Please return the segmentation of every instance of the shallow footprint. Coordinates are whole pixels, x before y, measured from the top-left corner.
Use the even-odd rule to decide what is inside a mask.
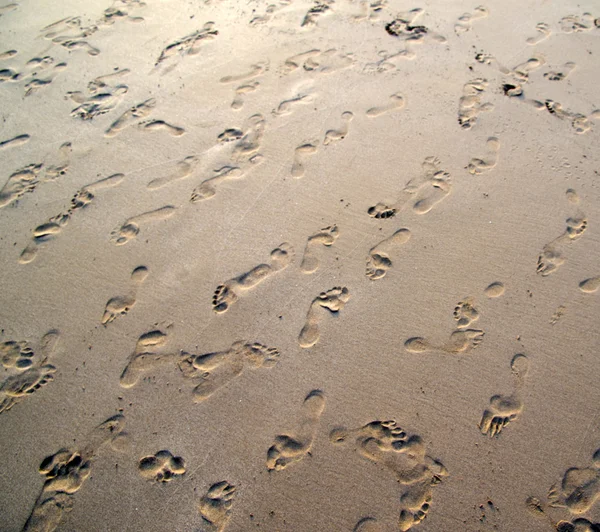
[[[127,314],[131,308],[135,305],[137,290],[148,276],[148,269],[144,266],[140,266],[135,268],[131,274],[131,280],[132,288],[129,294],[124,296],[119,296],[111,298],[107,303],[105,309],[101,322],[105,326],[115,320],[118,316]]]
[[[346,111],[341,116],[343,124],[339,129],[335,130],[328,130],[325,135],[323,142],[324,145],[328,145],[334,142],[339,141],[345,138],[349,131],[349,125],[352,120],[354,116],[352,112]]]
[[[309,156],[313,155],[317,152],[318,148],[318,141],[309,141],[311,142],[304,143],[297,147],[294,152],[294,160],[291,169],[291,173],[292,177],[299,178],[303,176],[305,172],[304,163],[304,159]]]
[[[185,178],[191,175],[199,161],[198,156],[188,156],[175,164],[175,170],[170,175],[163,177],[154,179],[148,183],[147,188],[151,190],[155,190],[161,188],[174,182]]]
[[[544,23],[538,23],[536,26],[536,30],[539,34],[534,37],[526,38],[526,43],[533,46],[541,42],[546,39],[550,36],[552,32],[548,24]]]
[[[212,485],[207,492],[201,499],[199,503],[199,511],[203,520],[203,526],[201,530],[204,532],[222,532],[225,528],[230,520],[232,507],[235,496],[236,488],[225,480]]]
[[[376,280],[384,277],[393,264],[390,255],[395,248],[404,244],[410,239],[411,233],[409,229],[405,228],[401,228],[391,236],[385,239],[375,246],[369,251],[369,255],[367,259],[366,274],[371,280]]]
[[[152,132],[157,131],[165,131],[172,136],[176,136],[177,137],[181,136],[186,132],[185,129],[168,123],[162,120],[151,120],[149,121],[141,122],[137,125],[143,130]]]
[[[324,228],[309,237],[305,249],[303,258],[300,267],[302,272],[308,274],[314,273],[319,267],[319,261],[314,248],[320,245],[327,247],[331,247],[335,242],[339,236],[339,231],[336,224]]]
[[[595,277],[589,278],[580,282],[579,284],[579,288],[582,292],[587,293],[595,293],[600,287],[600,275]]]
[[[323,392],[319,390],[313,390],[308,394],[303,403],[300,422],[296,431],[279,435],[275,437],[275,442],[269,449],[267,453],[267,469],[270,470],[280,471],[292,464],[300,461],[310,454],[326,401]]]
[[[529,367],[529,361],[525,355],[518,354],[514,356],[511,362],[511,369],[515,382],[515,391],[510,396],[500,395],[493,396],[490,400],[490,404],[484,412],[479,425],[482,434],[487,434],[491,437],[498,435],[508,423],[517,419],[523,409],[523,403],[521,395],[523,386]]]
[[[336,315],[343,308],[350,298],[349,290],[345,287],[335,287],[325,292],[323,292],[312,301],[307,314],[306,322],[299,335],[299,345],[303,348],[309,348],[315,345],[318,341],[320,337],[320,322],[325,311],[331,314]]]
[[[174,214],[176,207],[168,205],[155,210],[146,212],[128,219],[122,224],[111,232],[110,241],[116,245],[124,245],[137,236],[141,228],[146,224],[164,220],[169,218]]]
[[[247,291],[255,287],[271,276],[287,268],[293,260],[294,254],[293,248],[287,243],[283,243],[271,252],[271,260],[270,264],[262,263],[245,273],[233,278],[218,286],[214,294],[212,303],[214,311],[218,313],[226,312],[237,300],[241,296],[245,295]]]
[[[271,368],[277,364],[280,354],[276,348],[270,348],[257,342],[249,343],[237,341],[227,350],[197,355],[181,352],[178,364],[180,370],[185,378],[199,380],[192,393],[194,402],[198,403],[207,399],[219,390],[241,375],[244,369],[248,367],[252,369],[265,368]]]
[[[564,233],[544,246],[538,258],[537,265],[537,273],[543,276],[547,276],[554,272],[565,263],[564,252],[569,245],[583,235],[587,228],[588,223],[585,214],[578,210],[574,216],[566,219],[566,229]],[[573,189],[569,189],[566,194],[569,202],[576,205],[579,201],[578,197]]]
[[[498,161],[498,155],[500,147],[500,141],[495,137],[488,137],[486,144],[486,149],[487,153],[485,158],[472,158],[468,165],[468,171],[474,175],[480,175],[481,173],[489,171],[495,167]]]
[[[180,477],[185,474],[186,469],[184,460],[179,456],[175,456],[168,450],[162,450],[152,455],[141,458],[138,465],[139,472],[143,479],[164,483],[169,482],[176,478]]]
[[[371,118],[376,117],[381,115],[395,110],[399,110],[403,109],[406,103],[405,98],[399,93],[395,93],[390,96],[390,103],[386,105],[378,107],[372,107],[366,111],[366,115]]]
[[[176,364],[181,354],[168,352],[163,349],[168,341],[168,335],[157,328],[141,335],[136,342],[136,346],[133,352],[129,357],[127,364],[120,377],[120,385],[124,388],[130,388],[136,385],[144,373],[169,364]]]

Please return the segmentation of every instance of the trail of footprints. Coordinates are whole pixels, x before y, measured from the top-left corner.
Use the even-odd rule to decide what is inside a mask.
[[[155,370],[169,367],[189,383],[194,403],[203,403],[216,394],[222,394],[246,369],[271,369],[280,361],[279,349],[251,341],[237,341],[219,351],[198,354],[169,348],[170,335],[157,328],[140,335],[119,379],[122,388],[132,388]],[[422,438],[401,429],[394,420],[374,421],[355,429],[335,428],[330,431],[330,442],[338,446],[350,444],[359,456],[387,468],[400,487],[397,529],[405,531],[419,524],[431,510],[433,489],[449,473],[442,463],[428,455]],[[72,506],[75,493],[82,487],[101,448],[109,444],[117,451],[127,443],[123,415],[108,418],[89,433],[86,444],[74,449],[62,449],[44,460],[39,469],[45,482],[23,530],[55,530]],[[44,336],[35,352],[27,342],[6,341],[0,345],[1,361],[7,375],[0,385],[0,414],[51,382],[58,368],[51,364],[61,334],[53,329]],[[240,126],[227,128],[217,138],[217,146],[229,149],[229,163],[214,170],[193,189],[189,201],[195,204],[216,196],[219,183],[242,178],[264,158],[260,152],[266,125],[264,116],[256,112]],[[583,518],[557,522],[548,517],[550,509],[565,509],[576,516],[588,511],[600,496],[600,450],[594,454],[591,467],[569,468],[560,483],[550,488],[547,505],[532,497],[526,503],[534,514],[548,519],[559,530],[594,530],[599,526]],[[322,390],[313,390],[302,400],[296,425],[276,436],[267,453],[267,470],[280,471],[313,455],[327,398]],[[436,157],[425,158],[421,175],[407,181],[396,202],[377,204],[367,210],[370,217],[381,220],[394,217],[410,205],[412,214],[425,215],[452,193],[451,179]],[[494,68],[511,79],[501,86],[505,95],[570,122],[576,133],[586,133],[600,116],[598,109],[586,115],[564,109],[559,102],[526,99],[522,84],[529,83],[531,74],[547,64],[539,53],[509,69],[492,55],[477,53],[476,61]],[[87,38],[120,20],[143,21],[129,12],[146,4],[137,0],[119,0],[91,25],[85,26],[80,17],[66,18],[43,28],[41,37],[70,51],[82,50],[92,57],[102,53]],[[483,342],[485,331],[474,326],[482,314],[475,297],[466,297],[454,306],[454,326],[447,341],[437,343],[420,336],[407,339],[403,345],[408,353],[467,354]],[[222,283],[216,288],[211,307],[220,315],[268,279],[294,263],[294,248],[284,242],[272,251],[269,260]],[[76,213],[123,181],[124,174],[115,174],[88,184],[75,194],[68,209],[36,227],[18,262],[25,264],[35,261],[41,247],[58,236]],[[89,81],[86,92],[73,91],[66,94],[76,105],[70,116],[90,121],[117,109],[130,89],[121,80],[131,72],[123,67]],[[385,24],[387,35],[404,46],[395,52],[379,51],[379,61],[364,65],[364,71],[386,72],[396,68],[395,59],[415,59],[414,46],[425,42],[446,43],[446,38],[416,23],[424,10],[416,7]],[[516,354],[509,365],[515,383],[511,394],[491,396],[478,425],[482,434],[495,438],[522,415],[524,387],[530,363],[527,355]],[[58,164],[32,163],[12,173],[0,192],[0,208],[15,204],[26,193],[65,174],[70,167],[71,143],[66,141],[58,150]],[[330,318],[338,317],[351,297],[349,288],[337,285],[313,298],[297,340],[301,349],[315,347]],[[357,64],[353,55],[334,48],[310,49],[289,57],[277,68],[280,75],[313,77],[332,74]],[[566,196],[573,209],[563,234],[543,246],[536,271],[546,277],[564,264],[569,246],[586,232],[587,218],[578,208],[579,196],[570,188]],[[151,116],[158,102],[152,97],[129,106],[106,128],[105,137],[111,138],[134,126],[140,131],[180,137],[186,133],[185,128]],[[68,65],[42,53],[17,67],[0,69],[0,83],[22,83],[26,97],[49,85]],[[224,531],[231,518],[237,488],[226,480],[212,484],[197,503],[203,530]],[[213,22],[206,22],[199,30],[165,44],[155,62],[155,70],[165,76],[189,56],[197,55],[219,35]],[[296,146],[290,171],[293,178],[302,178],[311,159],[321,148],[344,140],[351,132],[355,113],[347,110],[322,133]],[[372,281],[385,278],[413,234],[404,226],[371,247],[367,255],[366,276]],[[464,84],[458,107],[458,121],[463,130],[474,128],[483,113],[493,111],[493,103],[485,101],[490,82],[478,77]],[[166,483],[186,475],[186,461],[165,449],[139,459],[138,474],[149,482]],[[219,83],[233,86],[232,111],[241,111],[270,68],[268,60],[252,64],[246,71],[221,77]],[[309,235],[299,267],[307,275],[316,272],[341,234],[336,223]],[[120,246],[136,238],[145,226],[171,218],[178,207],[168,205],[127,218],[111,232],[110,241]],[[105,327],[131,310],[150,270],[140,265],[131,272],[129,292],[109,299],[100,321]],[[587,32],[600,25],[590,14],[563,16],[556,31],[542,21],[525,43],[533,47],[557,33]],[[152,179],[146,186],[151,192],[193,175],[203,156],[199,153],[177,160],[170,174]],[[482,152],[469,160],[466,170],[475,176],[496,168],[501,143],[497,137],[489,137]],[[272,110],[273,119],[281,120],[319,95],[301,84]],[[363,112],[369,120],[404,109],[407,97],[396,91]],[[335,11],[334,1],[316,1],[299,23],[305,32]],[[387,6],[385,0],[360,2],[360,13],[351,19],[358,23],[379,20]],[[457,36],[470,31],[474,23],[490,15],[485,5],[460,16],[454,27]],[[542,74],[547,81],[564,81],[578,68],[573,61]],[[248,21],[254,27],[270,23],[275,12],[290,3],[283,1]],[[579,284],[579,291],[590,295],[600,289],[600,276],[585,278]],[[367,515],[356,524],[354,531],[379,530],[378,518]],[[0,142],[0,149],[17,148],[31,140],[27,133]],[[493,282],[483,292],[488,299],[500,298],[506,290],[502,282]],[[0,53],[0,60],[15,62],[16,49]],[[0,16],[10,12],[17,4],[0,7]]]

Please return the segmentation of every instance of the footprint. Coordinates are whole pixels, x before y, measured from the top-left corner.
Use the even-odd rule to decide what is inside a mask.
[[[544,77],[550,81],[561,81],[567,78],[573,71],[576,67],[576,63],[572,62],[567,62],[562,67],[561,71],[551,71],[544,73]]]
[[[296,430],[292,432],[280,434],[275,437],[274,443],[269,449],[267,453],[267,469],[270,470],[280,471],[292,464],[303,460],[306,456],[311,454],[311,450],[313,446],[316,433],[320,423],[320,419],[325,407],[326,400],[323,392],[319,390],[313,390],[306,397],[303,403],[301,417]]]
[[[0,6],[0,17],[16,9],[20,5],[16,3],[11,3],[3,6]]]
[[[304,160],[306,157],[314,155],[318,149],[318,141],[313,140],[302,144],[295,149],[294,156],[294,160],[291,169],[291,173],[292,177],[300,178],[305,174]]]
[[[125,68],[117,70],[105,75],[98,76],[88,83],[88,90],[91,95],[97,94],[101,91],[105,92],[116,88],[122,86],[120,85],[113,86],[109,82],[116,78],[120,78],[129,74],[130,70]]]
[[[18,259],[21,264],[26,264],[30,263],[37,258],[40,245],[49,241],[57,237],[69,222],[76,211],[88,206],[95,198],[96,194],[104,189],[114,187],[121,183],[125,176],[122,174],[115,174],[106,178],[97,181],[86,186],[77,192],[71,200],[71,204],[67,211],[59,214],[51,218],[46,222],[38,226],[33,230],[31,242],[25,248]]]
[[[511,72],[512,76],[518,81],[523,82],[527,82],[529,79],[529,75],[531,72],[540,68],[546,64],[546,61],[544,57],[538,54],[538,55],[532,57],[523,63],[520,64],[513,68]]]
[[[30,135],[26,134],[22,134],[14,137],[10,139],[0,142],[0,149],[5,149],[13,147],[17,147],[22,145],[26,143],[30,140]]]
[[[232,100],[231,109],[238,110],[242,108],[244,104],[244,96],[249,93],[256,91],[259,86],[259,82],[252,82],[240,86],[235,89],[235,96],[233,102]]]
[[[449,473],[443,464],[427,455],[425,445],[421,437],[417,435],[409,435],[391,419],[384,421],[374,421],[356,429],[335,428],[330,434],[330,441],[335,445],[345,444],[352,438],[355,450],[363,457],[390,470],[400,485],[405,486],[400,499],[401,509],[398,524],[399,530],[406,531],[418,524],[426,517],[431,505],[432,487],[441,481]]]
[[[595,25],[593,16],[589,13],[584,13],[582,16],[570,15],[563,17],[559,22],[560,27],[562,32],[567,33],[577,33],[590,31]]]
[[[231,512],[233,503],[235,496],[236,488],[225,480],[214,484],[210,487],[208,491],[201,499],[199,505],[199,511],[202,517],[203,523],[202,531],[211,532],[222,532],[226,527],[231,517]]]
[[[175,456],[168,450],[161,450],[153,455],[147,456],[140,459],[138,467],[139,472],[142,477],[147,480],[164,483],[169,482],[184,475],[186,470],[184,460],[179,456]]]
[[[592,126],[590,119],[596,120],[600,119],[600,110],[593,111],[589,116],[565,110],[560,103],[548,99],[542,104],[542,108],[545,108],[549,113],[562,120],[566,120],[570,122],[572,127],[577,134],[584,134],[591,130]]]
[[[324,145],[328,145],[335,141],[339,141],[344,139],[348,133],[349,129],[349,124],[352,120],[354,116],[352,112],[347,111],[341,114],[343,125],[339,129],[335,130],[328,130],[325,135],[323,142]]]
[[[110,233],[110,241],[116,245],[124,245],[137,236],[140,230],[144,225],[167,219],[171,217],[175,213],[176,207],[168,205],[157,209],[140,214],[128,219]]]
[[[320,323],[326,311],[335,316],[342,310],[350,298],[349,290],[345,287],[335,287],[327,291],[320,293],[311,303],[306,318],[306,322],[299,335],[299,345],[303,348],[309,348],[315,345],[319,341],[320,335]]]
[[[544,246],[538,258],[537,269],[537,273],[543,276],[549,275],[555,271],[564,264],[565,260],[564,254],[567,247],[573,242],[581,237],[587,228],[587,218],[579,209],[574,216],[567,219],[566,222],[567,227],[564,233]],[[567,192],[567,198],[571,201],[577,203],[579,199],[571,200],[575,193],[571,188]]]
[[[262,368],[270,368],[277,364],[280,355],[278,349],[270,348],[259,343],[247,343],[240,341],[234,343],[230,348],[224,351],[195,355],[184,352],[181,353],[178,365],[183,375],[187,378],[200,380],[193,390],[193,398],[195,403],[205,401],[218,390],[227,385],[241,374],[246,367],[253,369]]]
[[[511,368],[515,382],[515,391],[510,395],[495,395],[491,397],[490,404],[483,414],[479,427],[482,434],[486,434],[492,437],[499,435],[505,426],[518,418],[523,409],[522,393],[522,389],[529,367],[529,362],[526,356],[521,354],[516,354],[511,361]]]
[[[458,22],[456,23],[454,28],[457,35],[464,33],[472,29],[472,24],[475,20],[487,17],[489,14],[489,10],[483,6],[479,6],[475,8],[473,13],[465,13],[458,18]]]
[[[533,46],[545,40],[550,36],[552,32],[548,24],[542,22],[536,25],[536,30],[539,34],[534,37],[526,38],[526,43]]]
[[[156,67],[168,60],[178,56],[180,57],[197,55],[200,51],[201,45],[206,41],[212,40],[218,35],[218,31],[214,29],[214,22],[207,22],[200,31],[198,30],[191,34],[176,40],[165,47],[162,51],[154,66]]]
[[[141,335],[137,341],[136,346],[133,352],[129,357],[127,364],[120,377],[120,385],[124,388],[131,388],[137,384],[143,373],[154,370],[159,367],[170,364],[175,364],[179,359],[179,353],[171,353],[167,352],[163,349],[168,342],[168,335],[157,328]]]
[[[247,291],[255,287],[273,275],[284,270],[293,262],[294,252],[293,248],[287,243],[283,243],[272,251],[270,257],[271,259],[270,264],[263,263],[242,274],[227,281],[217,287],[212,301],[213,309],[216,313],[221,313],[225,312],[236,302],[238,298],[244,296]]]
[[[565,472],[560,486],[556,485],[552,486],[548,494],[549,506],[554,507],[565,508],[573,514],[581,514],[588,511],[600,497],[600,448],[594,454],[592,458],[592,467],[581,468],[575,467],[570,468]]]
[[[333,245],[339,236],[339,231],[336,224],[324,228],[309,237],[305,249],[303,258],[300,267],[303,273],[310,274],[315,272],[319,267],[319,261],[314,248],[319,245],[330,247]]]
[[[393,217],[403,209],[405,205],[412,203],[412,208],[415,213],[420,215],[425,214],[448,196],[452,188],[449,174],[440,169],[441,162],[435,157],[431,156],[426,158],[422,164],[422,175],[409,181],[403,188],[397,201],[390,206],[381,202],[369,208],[367,213],[372,217],[378,219],[385,219]]]
[[[382,279],[386,274],[388,270],[392,267],[393,263],[390,257],[391,252],[395,250],[395,248],[404,244],[410,239],[411,233],[409,229],[405,228],[401,228],[391,236],[383,240],[371,249],[367,258],[366,275],[372,280]]]
[[[484,337],[484,331],[479,329],[467,329],[463,330],[456,330],[451,334],[448,342],[442,345],[437,345],[432,343],[426,339],[421,337],[414,337],[407,340],[404,345],[407,351],[413,353],[422,353],[434,351],[439,351],[450,354],[466,353],[474,349],[480,345]]]
[[[486,144],[486,149],[487,153],[485,158],[472,158],[467,167],[469,172],[474,175],[480,175],[481,173],[489,171],[495,167],[497,163],[500,146],[500,141],[495,137],[488,137]]]
[[[313,6],[309,9],[304,18],[301,24],[302,27],[316,25],[317,21],[321,16],[329,11],[334,3],[334,0],[315,0]]]
[[[318,49],[312,49],[293,56],[291,56],[284,61],[283,72],[284,74],[288,74],[299,68],[304,65],[307,60],[313,58],[322,52]]]
[[[39,472],[44,478],[44,485],[28,519],[23,528],[23,532],[54,531],[59,525],[65,513],[70,511],[73,506],[73,496],[90,476],[92,464],[101,448],[109,443],[114,447],[116,442],[124,436],[125,421],[123,415],[117,415],[108,419],[96,427],[88,434],[85,446],[74,450],[63,448],[53,455],[46,457],[42,462],[39,468]]]
[[[505,287],[503,283],[499,282],[493,282],[484,290],[484,294],[489,298],[497,298],[503,295],[505,291]]]
[[[44,179],[46,181],[52,181],[61,176],[64,176],[68,170],[70,165],[70,158],[72,151],[72,146],[71,142],[65,142],[58,148],[58,158],[60,162],[55,165],[51,165],[46,167]]]
[[[40,181],[39,182],[38,175],[43,165],[41,164],[30,164],[16,171],[10,176],[5,184],[0,191],[0,208],[5,207],[16,201],[26,193],[33,192]]]
[[[584,280],[579,283],[579,288],[582,292],[587,293],[592,293],[597,292],[600,287],[600,276],[589,278]]]
[[[253,162],[253,159],[258,153],[264,133],[266,121],[260,113],[247,118],[247,124],[244,129],[244,135],[235,144],[232,153],[232,159],[237,162]]]
[[[281,101],[277,108],[272,113],[276,116],[283,116],[288,115],[292,113],[295,106],[302,104],[306,104],[310,103],[314,101],[314,95],[310,94],[299,94],[287,100]]]
[[[25,398],[53,380],[56,370],[55,366],[46,363],[55,351],[61,334],[56,330],[50,330],[40,341],[40,353],[38,357],[25,342],[8,342],[1,344],[2,360],[3,366],[12,370],[0,385],[0,414],[10,409]]]
[[[252,65],[248,71],[237,75],[229,75],[221,78],[219,81],[223,84],[237,83],[247,81],[256,77],[258,77],[264,74],[268,67],[268,62],[263,62]]]
[[[476,321],[479,319],[479,312],[475,306],[474,298],[469,297],[458,303],[454,310],[454,318],[457,323],[456,325],[458,329],[463,329],[471,326]]]
[[[185,178],[192,174],[199,161],[198,156],[188,156],[175,164],[175,170],[170,175],[152,180],[148,183],[147,188],[151,190],[155,190]]]
[[[103,92],[95,93],[88,97],[79,92],[71,92],[67,94],[71,99],[80,105],[71,111],[71,116],[83,120],[91,120],[97,117],[110,112],[118,106],[129,89],[126,85],[119,85],[113,88],[106,88]]]
[[[131,308],[135,305],[137,289],[144,282],[148,275],[148,269],[144,266],[140,266],[135,268],[131,274],[132,289],[128,295],[124,296],[119,296],[111,298],[107,303],[101,322],[105,326],[115,320],[118,316],[127,314]]]
[[[152,111],[156,104],[156,101],[153,97],[130,108],[126,111],[106,130],[105,135],[107,137],[114,137],[125,129],[133,125],[138,119],[147,117]]]
[[[138,127],[144,131],[154,132],[157,131],[166,131],[169,135],[177,137],[182,136],[186,132],[184,128],[172,125],[162,120],[150,120],[148,121],[143,121],[138,124]]]
[[[265,15],[253,17],[248,24],[254,27],[265,24],[271,21],[273,17],[273,13],[277,10],[277,6],[273,4],[270,5],[265,8]]]
[[[308,57],[302,66],[305,71],[313,73],[317,75],[327,75],[348,68],[354,64],[355,60],[352,54],[338,53],[337,49],[331,48]]]
[[[389,104],[383,106],[377,107],[373,107],[367,110],[366,113],[367,116],[373,118],[392,111],[396,110],[400,110],[404,108],[405,104],[405,99],[400,93],[395,93],[388,98],[391,100]]]
[[[353,529],[353,532],[383,532],[383,528],[380,525],[375,518],[369,517],[365,517],[360,520]]]
[[[416,54],[412,49],[413,45],[420,44],[430,40],[439,44],[447,41],[445,37],[436,33],[424,26],[415,24],[416,19],[424,13],[424,9],[416,8],[409,11],[398,14],[394,20],[385,25],[385,29],[388,34],[398,39],[404,43],[405,48],[394,55],[394,57],[401,57],[408,60],[414,60]]]
[[[221,182],[227,180],[238,179],[244,176],[244,172],[238,167],[226,166],[215,171],[218,173],[214,176],[205,180],[193,190],[190,198],[190,202],[194,203],[208,199],[212,197],[216,194],[216,185]]]
[[[40,89],[46,87],[52,83],[57,75],[62,72],[67,68],[67,63],[62,62],[55,65],[52,70],[52,73],[49,77],[41,79],[39,78],[35,78],[28,82],[24,86],[24,95],[25,97],[29,96]]]
[[[486,112],[493,110],[494,105],[490,103],[481,103],[481,97],[488,87],[488,83],[486,79],[482,78],[478,78],[465,84],[463,88],[463,94],[459,101],[458,121],[460,126],[464,129],[471,129],[476,123],[480,114]]]

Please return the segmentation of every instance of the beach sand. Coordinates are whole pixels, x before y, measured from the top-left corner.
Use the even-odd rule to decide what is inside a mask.
[[[600,8],[595,1],[474,3],[446,1],[407,4],[395,0],[250,2],[151,0],[37,2],[17,0],[0,8],[0,89],[2,104],[0,203],[1,316],[0,455],[0,531],[423,531],[592,531],[600,520],[600,375],[598,320],[600,309],[599,97]]]

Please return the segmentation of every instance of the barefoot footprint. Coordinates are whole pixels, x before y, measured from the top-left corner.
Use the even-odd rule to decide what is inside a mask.
[[[186,131],[182,128],[168,123],[162,120],[149,120],[147,121],[143,121],[138,124],[138,127],[144,131],[152,132],[157,131],[166,131],[169,135],[177,137],[182,136]]]
[[[188,156],[175,164],[175,170],[170,175],[163,177],[154,179],[148,183],[147,188],[151,190],[155,190],[161,188],[174,182],[185,178],[192,174],[199,161],[198,156]]]
[[[488,103],[481,103],[481,97],[488,87],[488,83],[486,79],[482,78],[477,78],[465,84],[463,88],[463,94],[459,101],[458,121],[460,126],[464,129],[471,129],[477,121],[480,113],[492,111],[495,105]]]
[[[128,295],[113,297],[107,303],[101,322],[105,326],[115,320],[118,316],[127,314],[131,308],[136,304],[136,296],[138,288],[143,284],[148,275],[148,269],[144,266],[140,266],[135,268],[131,274],[132,289]]]
[[[550,36],[552,32],[548,24],[542,22],[536,25],[536,30],[539,34],[534,37],[526,38],[526,43],[533,46],[541,42],[546,39]]]
[[[65,512],[71,511],[73,504],[73,496],[90,476],[92,464],[101,448],[108,443],[115,449],[125,437],[124,429],[125,421],[123,415],[117,415],[108,419],[93,429],[86,438],[87,442],[85,446],[75,450],[63,448],[53,455],[46,457],[42,462],[39,468],[39,473],[45,477],[45,482],[40,494],[24,527],[22,532],[37,532],[41,531],[52,532],[57,529]]]
[[[137,341],[136,346],[133,352],[129,357],[127,364],[120,377],[120,385],[124,388],[130,388],[137,384],[144,373],[169,364],[176,364],[180,357],[179,353],[167,352],[163,349],[168,341],[168,335],[157,328],[141,335]]]
[[[140,230],[144,225],[167,219],[171,217],[175,213],[176,207],[168,205],[163,207],[137,215],[127,220],[111,232],[110,241],[116,245],[124,245],[137,236]]]
[[[233,278],[218,286],[213,297],[212,305],[215,312],[220,313],[226,312],[237,300],[240,297],[245,295],[247,291],[255,287],[273,275],[284,270],[293,262],[294,252],[293,248],[287,243],[283,243],[271,252],[271,260],[270,264],[262,263],[245,273]]]
[[[529,361],[525,355],[519,354],[514,356],[511,362],[511,369],[515,382],[515,391],[510,396],[502,395],[495,395],[490,400],[490,404],[484,412],[479,425],[482,434],[487,434],[491,437],[498,435],[508,423],[517,419],[523,409],[522,390],[529,367]]]
[[[581,468],[575,467],[570,468],[565,472],[560,486],[556,485],[552,486],[548,494],[549,505],[552,507],[565,508],[573,514],[581,514],[587,512],[595,503],[600,497],[600,449],[597,449],[592,458],[592,467]]]
[[[52,330],[45,334],[40,343],[40,355],[36,356],[34,352],[26,342],[6,342],[0,345],[0,352],[2,356],[2,365],[12,371],[0,385],[0,414],[10,409],[27,396],[32,394],[54,379],[56,367],[46,363],[55,351],[61,334],[56,330]]]
[[[384,421],[374,421],[356,429],[335,428],[330,434],[330,441],[337,445],[346,443],[352,438],[355,450],[365,458],[382,466],[391,471],[400,485],[405,486],[400,498],[401,508],[398,525],[400,530],[405,531],[419,523],[427,516],[431,503],[432,487],[449,474],[443,464],[427,455],[425,445],[421,437],[417,435],[409,435],[391,419]]]
[[[144,479],[162,483],[166,483],[185,474],[186,469],[184,460],[179,456],[175,456],[168,450],[162,450],[152,455],[141,458],[138,465],[139,473]]]
[[[458,22],[456,23],[454,28],[457,35],[464,33],[472,29],[472,22],[478,19],[487,17],[489,14],[489,10],[483,6],[479,6],[475,8],[473,13],[465,13],[458,18]]]
[[[335,130],[328,130],[325,135],[323,142],[324,145],[328,145],[334,142],[339,141],[345,138],[349,131],[349,125],[352,120],[354,116],[352,112],[347,111],[341,114],[343,125],[339,129]]]
[[[410,239],[411,233],[409,229],[405,228],[401,228],[391,236],[385,239],[371,249],[367,258],[366,275],[372,280],[382,279],[393,264],[390,255],[395,248],[404,244]]]
[[[449,354],[467,353],[478,346],[483,340],[485,334],[483,330],[467,328],[479,318],[479,312],[475,306],[474,298],[467,298],[457,304],[454,311],[454,318],[457,323],[457,329],[451,333],[449,339],[445,344],[437,345],[422,337],[413,337],[408,339],[404,344],[407,351],[413,353],[422,353],[434,351],[440,351]]]
[[[322,245],[326,247],[331,247],[335,242],[339,236],[339,231],[336,224],[324,228],[309,237],[305,249],[303,258],[300,267],[303,273],[310,274],[315,272],[319,267],[319,260],[315,252],[315,247]]]
[[[498,155],[500,147],[500,141],[495,137],[488,137],[486,144],[487,155],[483,158],[472,158],[468,165],[468,170],[471,174],[476,175],[492,170],[496,165],[498,161]]]
[[[206,400],[218,390],[224,387],[240,375],[247,366],[252,369],[265,368],[270,368],[276,365],[280,355],[278,349],[270,348],[259,343],[248,343],[238,340],[228,350],[198,355],[182,352],[179,360],[178,365],[184,377],[200,381],[192,391],[194,402],[200,402]]]
[[[194,203],[211,198],[216,194],[216,185],[224,181],[229,180],[239,179],[244,176],[244,172],[238,167],[226,166],[216,170],[216,175],[205,180],[193,190],[190,198],[190,202]]]
[[[31,241],[22,252],[19,258],[19,263],[24,264],[32,262],[37,256],[40,245],[57,237],[69,222],[75,212],[88,206],[95,198],[97,193],[106,188],[110,188],[116,186],[122,182],[125,176],[122,174],[116,174],[99,180],[84,187],[75,194],[71,200],[71,205],[65,213],[61,213],[51,218],[46,222],[36,227],[33,232]]]
[[[371,118],[376,117],[395,110],[400,110],[404,108],[406,102],[404,97],[399,93],[395,93],[388,98],[391,100],[389,104],[383,106],[377,107],[372,107],[366,111],[366,115]]]
[[[411,202],[413,211],[420,215],[425,214],[431,210],[451,193],[452,186],[450,180],[450,174],[440,169],[441,163],[436,157],[429,156],[422,162],[422,175],[412,179],[404,186],[397,201],[391,205],[380,202],[368,209],[368,214],[377,219],[385,219],[393,217]]]
[[[587,217],[578,209],[574,216],[567,219],[566,222],[567,227],[564,233],[544,246],[538,258],[537,267],[537,273],[543,276],[549,275],[557,270],[565,261],[564,253],[567,247],[573,242],[581,237],[587,228]],[[567,198],[570,203],[575,205],[579,203],[579,199],[574,190],[570,189],[567,192]]]
[[[323,411],[324,411],[326,400],[323,392],[319,390],[313,390],[308,394],[303,403],[300,422],[296,431],[288,433],[281,434],[275,437],[275,442],[269,449],[267,453],[267,469],[270,470],[280,471],[292,464],[300,461],[310,454]]]
[[[292,177],[299,178],[303,176],[305,172],[304,163],[304,159],[316,153],[318,149],[318,141],[310,141],[305,143],[304,143],[297,147],[294,152],[294,158],[293,163],[291,169],[291,173]]]
[[[345,287],[335,287],[325,292],[323,292],[312,301],[306,318],[306,322],[299,335],[299,345],[303,348],[309,348],[315,345],[319,341],[320,335],[320,323],[325,312],[336,315],[343,309],[350,297],[349,290]]]
[[[106,130],[105,135],[107,137],[113,137],[125,129],[131,126],[138,119],[147,117],[153,110],[156,104],[156,100],[152,98],[131,107],[126,111]]]
[[[226,527],[231,517],[231,510],[235,496],[236,488],[225,480],[212,485],[207,492],[201,499],[199,505],[199,511],[202,517],[203,523],[202,532],[222,532]]]

